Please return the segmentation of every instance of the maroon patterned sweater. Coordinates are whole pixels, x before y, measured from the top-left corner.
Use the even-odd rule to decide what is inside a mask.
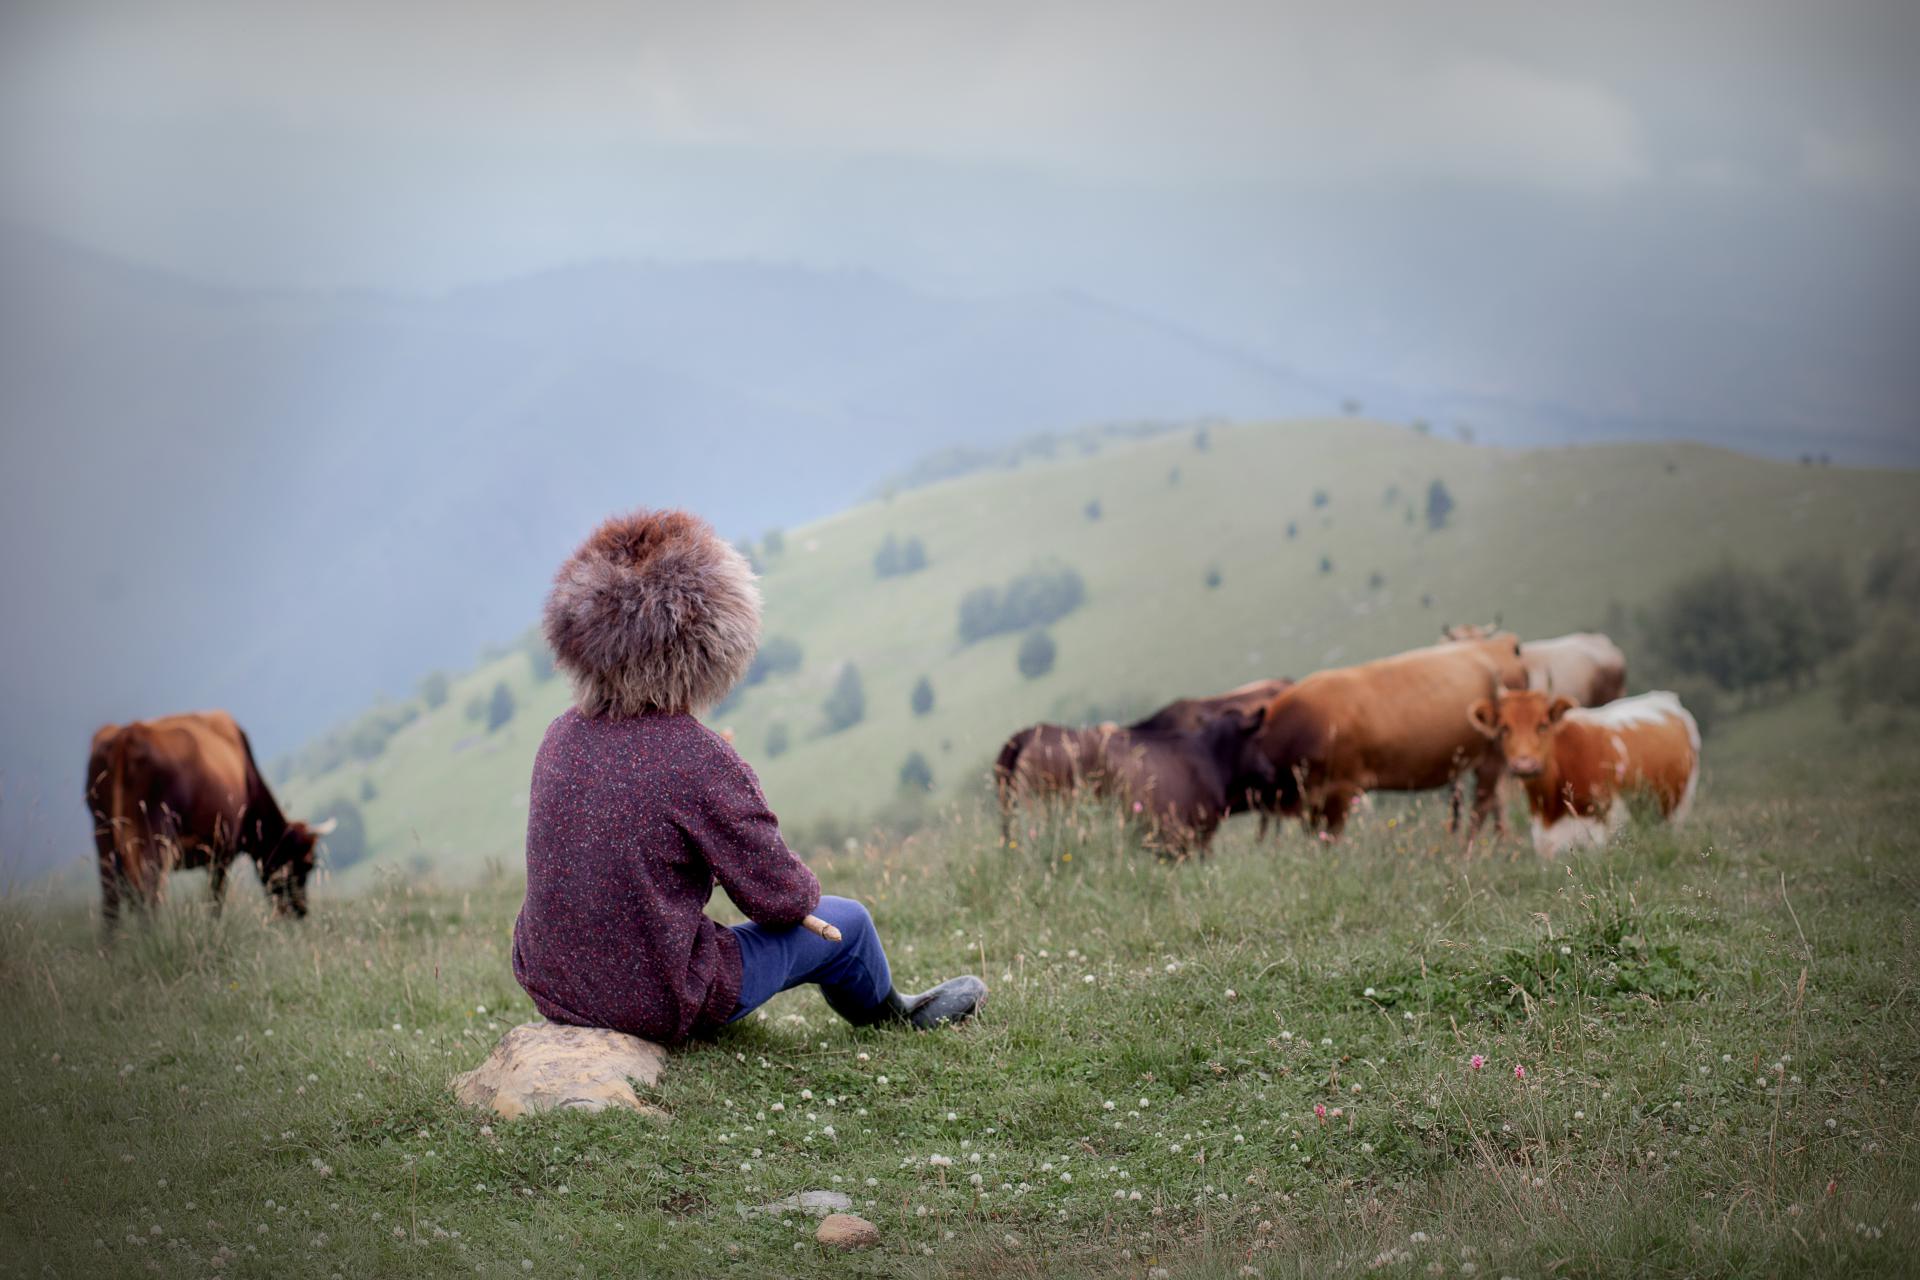
[[[786,847],[752,770],[725,741],[687,714],[588,718],[571,708],[551,723],[535,759],[529,805],[526,898],[514,929],[514,975],[543,1015],[558,1022],[612,1028],[671,1046],[724,1025],[738,1003],[742,961],[734,936],[703,913],[717,879],[746,917],[766,925],[795,925],[817,905],[821,890],[812,872]]]

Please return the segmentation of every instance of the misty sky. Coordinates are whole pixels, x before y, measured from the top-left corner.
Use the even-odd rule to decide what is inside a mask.
[[[913,258],[901,245],[834,231],[815,206],[845,188],[846,168],[879,159],[1001,172],[1002,208],[1019,212],[1031,186],[1067,184],[1218,209],[1268,186],[1309,191],[1460,184],[1541,190],[1597,200],[1692,187],[1819,203],[1871,194],[1911,213],[1920,194],[1920,8],[1908,3],[1471,4],[529,4],[463,0],[396,4],[90,4],[7,5],[0,55],[6,213],[86,242],[208,278],[429,288],[601,255],[798,255],[821,261]]]

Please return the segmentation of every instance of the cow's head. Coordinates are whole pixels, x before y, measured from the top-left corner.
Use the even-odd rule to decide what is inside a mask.
[[[337,819],[330,819],[316,825],[296,821],[288,824],[282,837],[259,865],[261,878],[271,897],[275,914],[304,918],[308,913],[307,885],[317,860],[319,842],[336,828]]]
[[[1267,706],[1262,704],[1249,708],[1224,708],[1204,722],[1199,735],[1213,761],[1227,781],[1230,795],[1250,794],[1264,798],[1272,795],[1276,787],[1275,771],[1269,758],[1258,742],[1259,732],[1266,720]]]
[[[1551,737],[1558,729],[1566,712],[1577,705],[1573,699],[1538,690],[1502,691],[1496,700],[1480,699],[1468,709],[1469,720],[1479,732],[1498,743],[1510,772],[1521,778],[1537,777],[1544,770],[1551,748]]]

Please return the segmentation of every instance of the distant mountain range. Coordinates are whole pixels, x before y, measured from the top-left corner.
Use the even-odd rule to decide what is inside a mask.
[[[479,647],[525,628],[553,565],[600,515],[639,504],[689,505],[737,536],[834,511],[927,451],[1119,417],[1280,414],[1326,405],[1326,392],[1288,370],[1080,296],[937,298],[873,275],[749,263],[679,266],[600,262],[426,298],[208,288],[14,229],[0,235],[0,509],[4,725],[0,761],[0,846],[9,852],[84,837],[71,764],[95,724],[215,702],[234,709],[269,754],[439,665],[468,663]]]

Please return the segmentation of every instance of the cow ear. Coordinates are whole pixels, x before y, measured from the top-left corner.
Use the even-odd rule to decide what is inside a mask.
[[[1468,708],[1468,718],[1475,729],[1488,738],[1497,737],[1499,728],[1494,705],[1490,700],[1482,698],[1476,701]]]
[[[1578,705],[1573,699],[1564,695],[1554,697],[1548,708],[1548,723],[1557,724],[1568,711]]]
[[[1244,712],[1247,721],[1246,726],[1248,732],[1258,731],[1263,725],[1267,717],[1269,704],[1262,703]]]

